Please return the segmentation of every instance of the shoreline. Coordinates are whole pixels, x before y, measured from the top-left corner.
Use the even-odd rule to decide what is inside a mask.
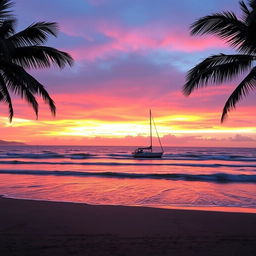
[[[5,198],[0,196],[0,255],[7,255],[96,255],[205,255],[255,255],[256,245],[256,214],[172,209],[166,209],[143,207],[88,205],[80,203],[69,203]]]
[[[256,208],[238,207],[213,206],[165,206],[145,205],[114,205],[93,204],[89,204],[84,202],[64,201],[51,200],[39,199],[24,198],[20,197],[9,196],[2,194],[0,194],[0,198],[12,199],[17,200],[21,200],[36,201],[43,202],[70,203],[87,205],[94,206],[112,206],[129,207],[148,208],[159,209],[174,210],[195,211],[217,212],[236,213],[242,213],[255,214],[256,212]]]

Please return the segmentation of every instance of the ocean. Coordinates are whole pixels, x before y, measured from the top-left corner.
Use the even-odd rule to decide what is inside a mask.
[[[164,208],[174,208],[210,210],[256,212],[256,148],[214,148],[192,147],[171,147],[165,148],[165,153],[162,159],[133,159],[131,153],[136,147],[98,146],[0,146],[0,195],[13,198],[58,201],[105,205],[122,205]]]

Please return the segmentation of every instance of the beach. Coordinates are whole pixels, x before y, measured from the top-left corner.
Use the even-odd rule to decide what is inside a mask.
[[[256,214],[250,213],[230,213],[224,212],[202,211],[163,209],[140,207],[91,205],[72,203],[10,199],[0,197],[0,255],[91,255],[185,255],[255,255],[256,249]]]
[[[167,148],[162,159],[133,159],[130,153],[133,148],[125,147],[25,146],[0,148],[0,195],[4,195],[0,199],[0,256],[55,255],[59,256],[74,255],[99,256],[117,255],[124,256],[192,255],[201,256],[241,255],[245,256],[256,255],[256,220],[255,167],[256,151],[252,149],[194,148]]]

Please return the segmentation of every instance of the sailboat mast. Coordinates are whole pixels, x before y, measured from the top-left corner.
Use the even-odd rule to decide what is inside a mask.
[[[152,122],[151,109],[150,110],[150,141],[151,153],[152,151]]]

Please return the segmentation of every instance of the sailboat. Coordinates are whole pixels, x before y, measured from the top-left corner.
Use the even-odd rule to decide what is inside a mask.
[[[133,157],[138,158],[161,158],[164,152],[160,139],[158,134],[154,120],[152,116],[151,109],[149,110],[150,120],[150,146],[146,147],[140,147],[138,148],[132,153]],[[162,150],[158,152],[154,151],[153,152],[152,135],[152,124],[153,122],[154,126],[158,139],[161,149]]]

